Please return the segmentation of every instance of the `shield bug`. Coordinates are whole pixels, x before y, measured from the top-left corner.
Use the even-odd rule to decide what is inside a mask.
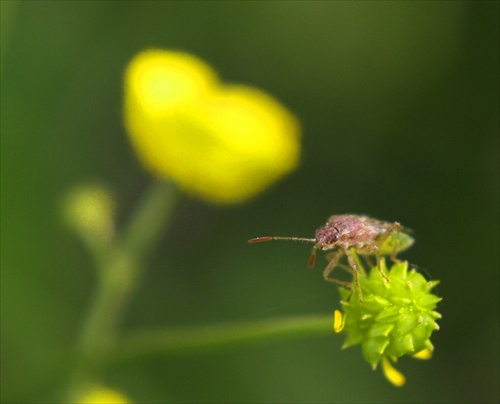
[[[318,250],[333,251],[326,256],[329,262],[323,273],[325,280],[336,283],[352,290],[353,283],[336,279],[329,277],[335,267],[339,266],[353,275],[353,282],[358,292],[359,298],[362,302],[362,294],[358,279],[359,270],[356,261],[356,254],[362,255],[367,259],[371,256],[375,256],[378,270],[385,281],[390,282],[380,266],[380,256],[390,256],[393,261],[400,262],[395,258],[398,252],[405,250],[413,244],[414,239],[406,233],[398,222],[385,222],[362,215],[344,214],[346,215],[334,215],[329,218],[325,225],[316,230],[314,238],[272,236],[260,237],[247,240],[251,243],[275,240],[288,240],[314,243],[309,260],[309,267],[313,268]],[[347,259],[348,265],[344,265],[338,262],[345,255]]]

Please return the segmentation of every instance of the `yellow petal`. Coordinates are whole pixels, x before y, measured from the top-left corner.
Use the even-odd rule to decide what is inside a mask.
[[[394,368],[387,357],[385,356],[383,357],[382,358],[382,369],[384,374],[388,381],[389,381],[394,385],[398,387],[400,387],[404,385],[406,381],[405,376]]]
[[[142,121],[143,117],[136,117],[135,114],[145,114],[155,117],[163,115],[182,105],[190,102],[217,85],[217,77],[214,71],[205,63],[199,59],[186,53],[154,49],[142,52],[134,58],[127,68],[125,80],[125,90],[126,116],[131,122],[136,118]]]
[[[346,316],[343,315],[339,310],[335,310],[334,313],[334,323],[333,327],[335,332],[338,333],[339,333],[343,330],[345,323]]]
[[[423,350],[413,355],[412,356],[417,359],[427,360],[432,358],[432,351],[429,349],[423,349]]]
[[[231,86],[222,88],[208,97],[186,108],[170,121],[172,131],[168,140],[169,146],[165,148],[165,158],[157,166],[165,175],[173,177],[184,189],[212,202],[225,203],[240,202],[258,193],[297,166],[299,155],[298,124],[293,117],[271,97],[255,89],[241,86]]]

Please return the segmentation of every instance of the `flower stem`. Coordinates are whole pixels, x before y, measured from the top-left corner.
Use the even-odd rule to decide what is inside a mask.
[[[161,330],[153,330],[137,331],[122,337],[108,362],[115,364],[145,358],[161,356],[167,357],[212,352],[251,344],[316,335],[334,335],[332,329],[332,314],[326,315],[314,315],[277,318],[240,323],[219,324],[204,326],[176,328],[172,328]]]
[[[179,199],[179,193],[172,184],[155,182],[146,192],[138,208],[124,232],[122,237],[109,252],[108,256],[101,260],[100,277],[98,286],[86,320],[83,325],[77,347],[78,357],[74,371],[71,377],[67,398],[70,401],[81,394],[86,389],[98,383],[102,377],[104,357],[115,349],[116,331],[127,303],[138,284],[146,262],[146,258],[164,229],[174,210],[176,204]]]
[[[158,238],[164,229],[174,210],[181,195],[177,188],[171,182],[155,182],[147,191],[143,199],[142,205],[136,212],[127,228],[124,232],[122,240],[122,248],[127,251],[129,255],[135,257],[136,260],[144,260],[156,243]]]

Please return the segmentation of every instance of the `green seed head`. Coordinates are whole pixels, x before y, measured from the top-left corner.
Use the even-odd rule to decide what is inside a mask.
[[[375,368],[380,361],[385,357],[395,360],[403,355],[414,355],[424,351],[433,351],[433,346],[430,340],[432,332],[440,328],[435,321],[442,316],[434,310],[441,298],[429,292],[439,283],[435,281],[428,281],[414,269],[408,271],[408,262],[394,264],[388,273],[384,260],[381,260],[381,269],[388,274],[389,284],[383,279],[376,267],[371,270],[368,276],[358,275],[363,294],[363,302],[359,301],[355,287],[353,291],[353,295],[349,300],[350,291],[341,288],[342,303],[345,313],[343,330],[347,335],[344,347],[362,344],[364,358]]]

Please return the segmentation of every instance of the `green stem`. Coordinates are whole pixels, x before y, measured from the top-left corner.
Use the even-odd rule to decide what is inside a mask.
[[[156,182],[151,187],[146,194],[141,207],[132,218],[128,227],[125,229],[122,240],[122,247],[130,255],[141,261],[145,259],[155,245],[158,238],[172,214],[180,198],[180,194],[178,190],[172,183],[164,182]]]
[[[139,207],[125,231],[122,238],[102,262],[100,282],[86,320],[83,325],[77,348],[78,352],[78,360],[71,379],[67,399],[72,399],[90,386],[99,382],[103,371],[103,357],[114,350],[116,331],[124,309],[138,284],[145,265],[146,257],[157,241],[170,217],[179,198],[179,193],[172,184],[156,182],[147,190]]]
[[[120,363],[126,361],[134,361],[140,358],[194,354],[216,351],[251,344],[316,335],[334,335],[332,327],[333,315],[323,315],[297,316],[286,318],[278,318],[235,324],[223,324],[193,327],[173,328],[161,330],[139,331],[134,332],[127,336],[123,336],[109,359],[110,363]]]

